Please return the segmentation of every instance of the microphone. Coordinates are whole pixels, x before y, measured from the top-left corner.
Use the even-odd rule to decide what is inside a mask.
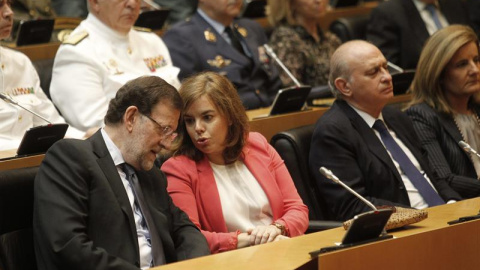
[[[328,169],[322,166],[319,170],[322,175],[336,183],[341,185],[343,187],[362,201],[371,208],[372,208],[374,212],[366,212],[371,215],[374,214],[379,213],[379,210],[369,201],[355,191],[345,184],[336,176]],[[384,223],[384,227],[380,235],[381,236],[386,236],[388,235],[385,229],[385,225]]]
[[[301,85],[301,84],[293,75],[283,63],[277,56],[273,50],[268,44],[264,44],[263,46],[266,50],[267,54],[274,59],[277,63],[292,80],[297,87],[300,87]]]
[[[0,93],[0,99],[4,100],[6,103],[10,103],[11,104],[19,107],[25,110],[39,118],[45,121],[50,124],[52,124],[52,122],[51,122],[45,118],[29,109],[26,108],[19,104],[19,103],[8,96],[4,94]]]
[[[324,167],[320,167],[319,172],[327,178],[342,186],[365,203],[366,204],[375,211],[378,211],[378,209],[369,201],[355,191],[345,184],[336,176],[328,169]]]
[[[467,143],[462,140],[458,142],[458,143],[463,150],[467,153],[475,155],[480,158],[480,154],[475,150]]]
[[[156,3],[150,0],[143,0],[144,3],[151,8],[155,10],[158,10],[162,8]]]
[[[404,71],[404,69],[388,61],[387,60],[387,65],[390,69],[399,73],[403,73]]]

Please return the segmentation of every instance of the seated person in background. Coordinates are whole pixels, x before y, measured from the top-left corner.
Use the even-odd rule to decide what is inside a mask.
[[[244,106],[248,109],[252,109],[269,106],[282,85],[276,67],[267,55],[263,46],[267,41],[264,31],[260,25],[252,20],[243,18],[235,19],[240,12],[243,0],[200,0],[197,11],[190,20],[174,25],[170,30],[166,32],[163,38],[172,56],[173,63],[181,69],[179,77],[182,79],[202,71],[214,71],[226,76],[236,87]]]
[[[476,0],[464,0],[462,1],[466,2],[467,8],[469,12],[469,16],[471,23],[471,25],[474,30],[477,34],[478,35],[480,35],[480,1]]]
[[[183,103],[176,89],[157,76],[145,76],[130,81],[120,89],[110,103],[105,118],[105,127],[86,140],[61,140],[49,149],[35,179],[34,192],[34,240],[38,269],[52,270],[59,269],[143,269],[209,254],[208,246],[203,236],[185,213],[175,206],[166,190],[167,182],[164,174],[153,165],[157,154],[163,149],[169,147],[174,137]]]
[[[87,4],[87,0],[51,0],[52,6],[57,16],[66,17],[78,17],[83,18],[87,16],[88,12]]]
[[[452,25],[437,32],[428,40],[422,52],[411,88],[413,98],[406,112],[410,117],[423,147],[427,150],[430,163],[439,176],[446,179],[450,186],[465,198],[470,198],[480,196],[480,160],[477,156],[465,153],[458,143],[460,141],[466,142],[476,150],[480,150],[480,106],[473,101],[473,95],[480,92],[480,63],[478,39],[473,30],[469,26]]]
[[[356,40],[341,45],[332,56],[329,80],[336,100],[330,109],[317,121],[312,139],[309,160],[309,166],[328,206],[338,220],[347,220],[360,213],[371,210],[367,205],[341,186],[319,174],[319,168],[323,166],[332,171],[343,182],[375,205],[396,205],[405,207],[424,208],[442,204],[451,200],[460,200],[461,198],[447,183],[444,178],[438,178],[430,168],[427,158],[416,135],[411,122],[407,115],[392,107],[384,107],[393,96],[392,79],[387,69],[387,61],[378,48],[366,41]]]
[[[177,22],[183,21],[193,14],[195,12],[197,5],[198,0],[174,0],[176,1],[168,0],[151,0],[158,4],[163,8],[167,8],[171,10],[170,11],[167,20],[168,25],[172,25]]]
[[[53,102],[58,107],[62,114],[73,126],[82,130],[86,130],[91,127],[97,127],[102,125],[104,116],[107,110],[109,100],[113,98],[118,89],[129,80],[145,75],[153,75],[161,77],[176,88],[180,86],[177,76],[180,70],[172,65],[168,50],[163,42],[156,34],[132,28],[139,14],[140,5],[139,1],[133,0],[124,1],[112,0],[88,0],[90,12],[87,18],[74,30],[70,36],[60,47],[55,58],[50,91]]]
[[[390,0],[379,4],[371,13],[370,21],[367,28],[367,39],[379,48],[388,60],[404,69],[415,69],[423,46],[428,37],[438,30],[450,24],[469,24],[467,11],[463,2],[458,0]]]
[[[38,75],[34,67],[28,57],[21,53],[2,46],[0,47],[1,63],[0,69],[2,78],[0,93],[9,97],[17,102],[21,105],[37,113],[53,123],[65,123],[65,120],[61,117],[56,109],[40,87],[40,83]],[[21,140],[26,130],[35,126],[44,125],[48,124],[47,122],[25,110],[12,104],[0,100],[0,151],[2,150],[18,148]],[[0,36],[1,40],[8,38],[11,33],[13,22],[13,13],[10,6],[10,1],[6,0],[0,0],[0,23],[1,27]],[[71,127],[67,131],[67,136],[79,138],[86,134]]]
[[[270,22],[275,28],[270,38],[270,45],[280,59],[291,72],[295,78],[304,84],[312,86],[327,85],[330,66],[330,58],[334,51],[341,43],[338,37],[330,32],[323,32],[318,23],[319,19],[323,17],[326,11],[327,1],[309,0],[269,0],[268,3],[270,10],[268,17]],[[286,73],[282,71],[280,76],[284,85],[289,86],[293,85],[293,81]]]
[[[175,156],[167,160],[161,168],[167,176],[169,193],[176,205],[187,213],[193,223],[199,227],[206,238],[212,253],[216,253],[274,241],[287,237],[302,235],[308,227],[308,211],[298,194],[286,166],[273,148],[260,133],[249,132],[248,120],[240,99],[232,84],[224,76],[211,72],[196,75],[184,81],[180,90],[180,94],[184,102],[184,123],[180,124],[180,144]]]

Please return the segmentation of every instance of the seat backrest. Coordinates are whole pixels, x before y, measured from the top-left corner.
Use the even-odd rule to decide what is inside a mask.
[[[403,72],[395,73],[391,75],[392,79],[394,95],[400,95],[404,94],[409,90],[415,75],[415,70],[406,70]]]
[[[49,99],[51,100],[49,89],[52,77],[53,63],[54,65],[54,59],[41,59],[43,60],[39,60],[33,61],[33,64],[39,76],[40,81],[40,85],[42,89]]]
[[[274,135],[271,140],[271,144],[276,150],[284,161],[287,168],[293,180],[298,192],[302,199],[309,209],[309,219],[312,220],[331,220],[330,219],[326,205],[319,194],[315,181],[310,172],[308,163],[311,140],[314,128],[314,125],[308,125],[280,132]]]
[[[39,167],[31,167],[4,171],[0,171],[0,269],[5,270],[32,270],[37,269],[34,251],[32,226],[33,220],[33,192],[34,180]]]
[[[333,33],[338,36],[343,43],[350,40],[359,39],[366,40],[366,32],[367,26],[369,19],[370,14],[365,14],[363,15],[359,15],[339,18],[334,21],[330,24],[329,30]]]

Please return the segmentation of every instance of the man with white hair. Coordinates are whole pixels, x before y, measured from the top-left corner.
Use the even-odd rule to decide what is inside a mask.
[[[145,75],[154,75],[160,77],[175,87],[179,87],[180,83],[177,77],[179,69],[173,66],[167,47],[158,36],[147,29],[138,29],[132,28],[139,14],[140,8],[140,0],[88,0],[89,8],[89,15],[72,33],[68,39],[60,46],[55,59],[50,90],[53,101],[62,114],[74,127],[83,130],[102,125],[109,101],[123,84],[132,79]]]

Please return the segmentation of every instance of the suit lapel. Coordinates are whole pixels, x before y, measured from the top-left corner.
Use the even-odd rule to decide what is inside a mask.
[[[248,169],[259,183],[266,195],[270,204],[274,220],[281,218],[275,214],[282,214],[283,200],[275,197],[277,197],[281,194],[275,184],[274,185],[275,181],[271,181],[272,177],[270,173],[270,168],[264,166],[267,165],[262,162],[263,161],[258,159],[257,155],[253,154],[250,154],[250,149],[247,144],[246,150],[245,148],[244,153],[245,157],[243,161]]]
[[[401,119],[388,112],[393,108],[388,107],[383,110],[383,116],[389,128],[393,130],[397,136],[402,142],[409,150],[416,159],[420,165],[422,169],[426,170],[429,166],[423,162],[427,159],[425,159],[423,154],[413,143],[418,140],[415,133],[411,134],[408,132],[406,132],[406,123]],[[413,126],[410,130],[414,131]]]
[[[458,141],[463,140],[462,136],[457,127],[452,117],[448,115],[441,113],[443,114],[439,114],[439,121],[440,123],[444,128],[447,132],[448,135],[452,137],[452,139],[456,142],[460,142]]]
[[[418,37],[413,41],[411,42],[422,42],[419,46],[423,47],[423,42],[424,41],[430,36],[428,31],[423,20],[416,7],[412,0],[406,0],[400,1],[402,3],[404,10],[405,8],[405,13],[403,14],[410,14],[406,23],[410,24],[409,30],[410,29],[412,29],[413,33],[413,34]]]
[[[364,141],[372,154],[373,154],[393,172],[397,179],[397,181],[402,182],[399,173],[387,151],[373,130],[367,124],[359,114],[349,106],[346,102],[343,101],[337,102],[350,120],[352,125],[358,132],[361,136]]]
[[[130,226],[131,233],[132,237],[137,235],[134,221],[133,212],[131,208],[129,200],[121,179],[116,168],[109,152],[104,141],[100,130],[89,139],[91,141],[93,152],[98,156],[97,162],[99,165],[109,183],[112,190],[116,197],[120,207],[124,213],[127,219]],[[138,253],[138,244],[134,246]],[[137,243],[137,239],[135,237],[134,242]]]

